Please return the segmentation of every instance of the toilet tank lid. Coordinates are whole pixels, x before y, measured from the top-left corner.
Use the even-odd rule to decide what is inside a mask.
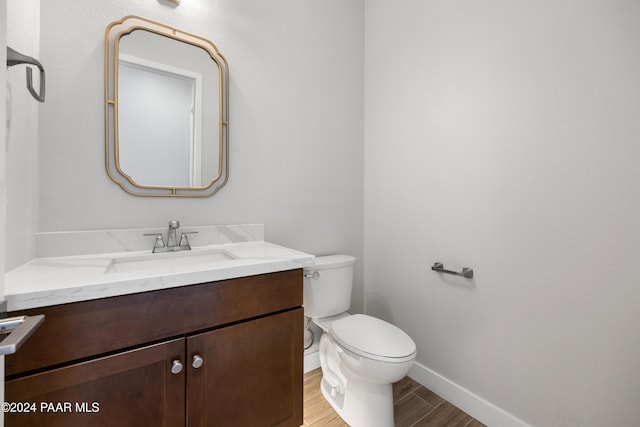
[[[327,256],[319,256],[315,257],[315,262],[314,266],[307,268],[311,270],[316,270],[338,268],[355,264],[356,258],[352,256],[346,255],[329,255]]]

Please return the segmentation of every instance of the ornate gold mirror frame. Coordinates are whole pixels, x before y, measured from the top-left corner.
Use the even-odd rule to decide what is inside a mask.
[[[162,24],[134,16],[126,16],[122,20],[111,23],[105,30],[105,158],[107,175],[126,192],[136,196],[175,197],[210,197],[226,184],[228,177],[228,88],[229,84],[227,63],[214,44],[205,39]],[[218,163],[214,178],[201,185],[190,186],[168,185],[151,185],[139,183],[122,169],[120,155],[118,88],[118,80],[120,56],[119,57],[121,37],[131,34],[134,30],[144,30],[160,37],[166,37],[205,50],[217,66],[218,72],[218,104],[219,117],[203,117],[202,121],[218,120],[219,125],[217,129],[219,142],[216,150],[218,157],[210,160]]]

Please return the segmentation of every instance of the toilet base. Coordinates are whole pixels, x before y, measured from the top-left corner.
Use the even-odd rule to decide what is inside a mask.
[[[344,393],[332,393],[332,386],[323,378],[321,385],[321,390],[325,398],[342,419],[352,427],[394,427],[393,393],[391,384],[365,384],[356,377],[348,378]]]

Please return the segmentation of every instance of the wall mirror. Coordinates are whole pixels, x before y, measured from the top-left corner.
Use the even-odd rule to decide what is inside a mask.
[[[159,23],[133,16],[128,16],[109,25],[105,33],[105,127],[106,167],[108,175],[128,193],[139,196],[192,197],[208,197],[214,194],[226,183],[228,176],[228,67],[225,59],[210,41]]]

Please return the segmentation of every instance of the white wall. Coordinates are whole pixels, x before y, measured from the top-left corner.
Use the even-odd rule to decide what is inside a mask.
[[[640,21],[640,2],[619,0],[551,1],[544,2],[478,1],[366,1],[365,124],[365,301],[367,312],[390,319],[406,330],[417,341],[419,364],[535,426],[627,426],[638,425],[640,385],[640,292],[637,269],[640,252]],[[439,275],[429,269],[436,260],[457,271],[466,265],[476,270],[474,280]]]
[[[363,240],[363,84],[363,1],[309,1],[281,0],[266,2],[258,0],[189,0],[176,7],[167,1],[127,0],[110,1],[58,0],[41,2],[41,60],[47,69],[47,100],[40,110],[38,231],[54,231],[163,226],[171,219],[179,219],[185,225],[264,223],[269,241],[316,254],[336,252],[353,254],[362,260]],[[228,60],[230,72],[230,176],[227,185],[210,199],[139,198],[127,194],[108,178],[104,169],[104,63],[104,30],[109,23],[132,13],[211,39]],[[358,267],[354,309],[362,311],[362,262]],[[16,235],[9,243],[20,240]]]
[[[10,249],[5,256],[7,270],[35,257],[35,234],[37,230],[38,209],[38,119],[41,106],[31,95],[26,87],[25,65],[17,65],[6,69],[7,95],[8,100],[6,153],[7,213],[6,241]],[[31,57],[39,58],[39,34],[40,0],[6,0],[7,17],[7,44],[18,52]],[[39,71],[33,67],[34,86],[39,89]]]

